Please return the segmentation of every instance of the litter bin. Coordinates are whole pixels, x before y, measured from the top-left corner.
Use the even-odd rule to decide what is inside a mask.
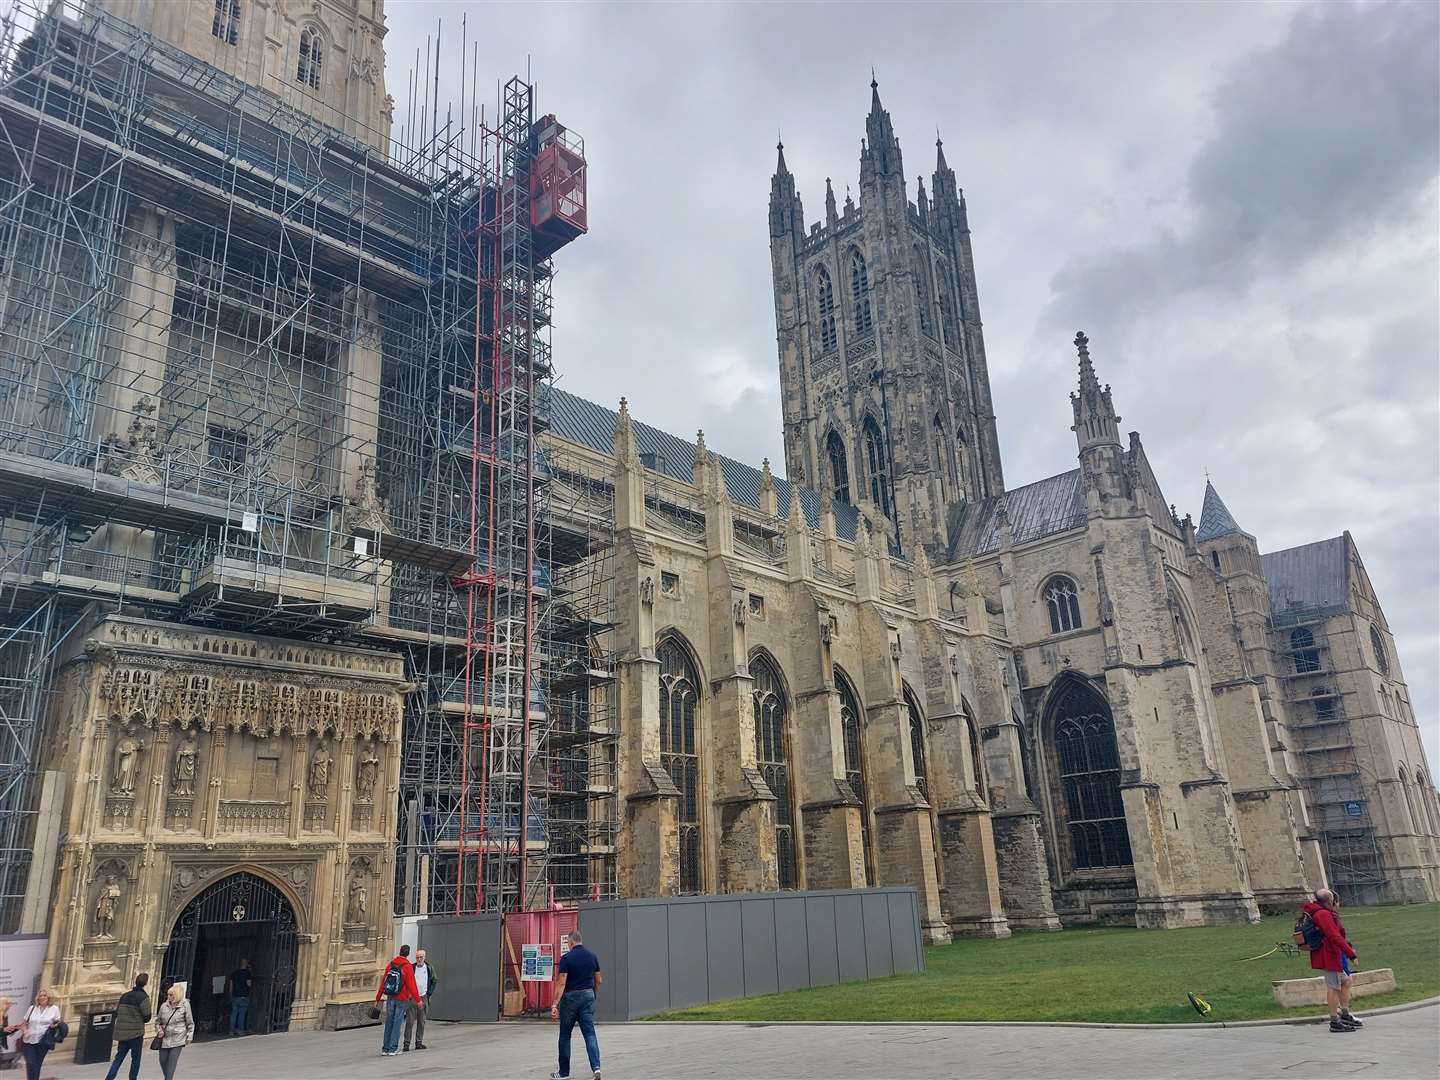
[[[111,1057],[113,1046],[113,1033],[114,1011],[90,1012],[81,1017],[78,1035],[76,1039],[75,1064],[91,1064],[107,1062]]]

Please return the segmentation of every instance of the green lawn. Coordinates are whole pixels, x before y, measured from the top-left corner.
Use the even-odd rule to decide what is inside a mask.
[[[925,973],[709,1004],[665,1013],[656,1019],[771,1021],[1057,1021],[1188,1023],[1306,1015],[1315,1008],[1283,1009],[1275,1004],[1269,987],[1273,980],[1311,976],[1307,957],[1276,954],[1245,962],[1291,936],[1293,916],[1267,917],[1258,926],[1200,928],[1164,931],[1111,928],[1020,934],[1003,941],[963,940],[927,949]],[[1397,977],[1398,991],[1356,1000],[1362,1010],[1440,995],[1440,904],[1346,909],[1343,920],[1359,955],[1357,968],[1392,967]],[[1202,1020],[1186,999],[1189,990],[1211,1002],[1213,1013]]]

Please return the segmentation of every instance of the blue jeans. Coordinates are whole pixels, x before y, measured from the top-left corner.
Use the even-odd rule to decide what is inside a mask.
[[[384,1021],[382,1050],[386,1052],[395,1052],[399,1050],[405,1018],[408,1012],[409,1003],[395,998],[387,999]]]
[[[570,1052],[572,1029],[578,1021],[592,1072],[599,1071],[601,1066],[599,1050],[594,1021],[594,1006],[595,996],[593,990],[568,991],[562,995],[559,1005],[559,1076],[568,1077],[570,1070]]]
[[[141,1062],[143,1035],[129,1039],[121,1040],[116,1043],[117,1051],[107,1073],[105,1080],[115,1080],[127,1053],[131,1056],[129,1072],[129,1080],[137,1080]]]
[[[243,1034],[247,1032],[248,1022],[249,996],[231,998],[230,1030],[231,1034]]]

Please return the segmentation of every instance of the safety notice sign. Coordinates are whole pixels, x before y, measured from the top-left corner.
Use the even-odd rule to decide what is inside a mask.
[[[553,979],[555,959],[555,947],[553,943],[522,944],[522,960],[521,981],[549,982]]]

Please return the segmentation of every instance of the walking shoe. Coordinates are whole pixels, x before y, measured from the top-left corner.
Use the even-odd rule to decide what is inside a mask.
[[[1338,1019],[1331,1019],[1329,1026],[1330,1033],[1349,1033],[1357,1030],[1354,1026]]]
[[[601,1071],[597,1069],[593,1073],[592,1080],[601,1080]]]
[[[423,1050],[428,1048],[427,1045],[419,1042],[417,1042],[414,1047],[415,1050]]]
[[[549,1074],[549,1080],[568,1080],[568,1074],[562,1074],[557,1071]]]
[[[402,1047],[402,1052],[409,1052],[411,1048],[407,1045]]]
[[[1363,1021],[1351,1013],[1349,1009],[1341,1009],[1339,1015],[1341,1020],[1357,1028],[1363,1027]]]

